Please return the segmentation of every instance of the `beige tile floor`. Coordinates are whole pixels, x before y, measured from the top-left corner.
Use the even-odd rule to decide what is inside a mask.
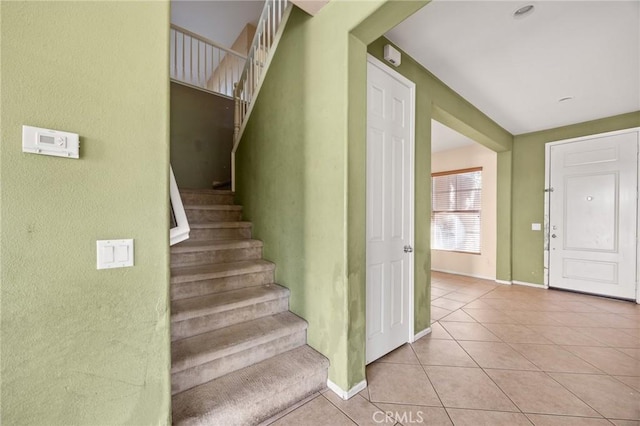
[[[634,303],[566,292],[519,286],[506,286],[471,278],[434,272],[432,276],[432,333],[411,344],[406,344],[367,367],[368,388],[348,401],[343,401],[330,391],[318,393],[273,421],[272,425],[453,425],[624,425],[640,425],[640,307]]]

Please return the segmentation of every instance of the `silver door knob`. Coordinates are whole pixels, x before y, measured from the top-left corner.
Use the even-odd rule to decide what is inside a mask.
[[[409,253],[413,252],[413,248],[409,245],[405,245],[404,247],[404,251],[405,253]]]

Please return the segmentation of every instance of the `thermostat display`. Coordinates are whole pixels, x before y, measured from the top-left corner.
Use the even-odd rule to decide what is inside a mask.
[[[79,159],[79,135],[72,133],[48,129],[39,128],[25,125],[23,127],[22,144],[23,152]]]

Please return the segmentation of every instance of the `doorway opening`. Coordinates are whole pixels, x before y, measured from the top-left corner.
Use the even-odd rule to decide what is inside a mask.
[[[436,321],[445,317],[465,305],[476,292],[472,291],[466,294],[458,291],[452,291],[449,284],[452,279],[471,286],[482,283],[488,286],[495,284],[496,273],[497,221],[497,154],[492,150],[463,135],[438,121],[432,119],[432,145],[431,168],[432,175],[431,248],[431,320]]]

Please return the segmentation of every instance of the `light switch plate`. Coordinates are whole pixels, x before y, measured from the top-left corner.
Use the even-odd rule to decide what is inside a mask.
[[[134,265],[134,246],[133,239],[124,239],[120,240],[97,240],[97,269],[109,269],[114,268],[129,267]]]
[[[532,223],[531,226],[531,230],[534,231],[541,231],[541,224],[539,223]]]

